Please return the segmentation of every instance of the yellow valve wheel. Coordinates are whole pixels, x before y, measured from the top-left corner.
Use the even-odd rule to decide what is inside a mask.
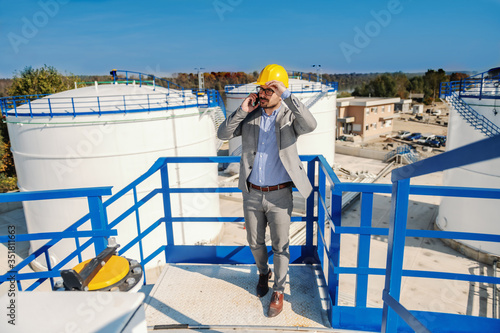
[[[118,256],[112,256],[89,283],[88,286],[89,290],[97,290],[105,288],[110,286],[122,280],[129,272],[130,268],[129,261],[125,258]],[[79,264],[73,268],[79,274],[84,268],[92,259],[89,259]]]

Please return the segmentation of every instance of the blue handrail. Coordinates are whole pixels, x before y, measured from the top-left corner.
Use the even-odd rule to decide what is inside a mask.
[[[17,117],[45,117],[70,116],[115,114],[153,112],[177,109],[213,107],[218,106],[225,112],[225,107],[222,99],[218,91],[208,89],[204,91],[204,97],[200,98],[192,92],[187,90],[177,94],[169,93],[159,93],[135,95],[119,95],[80,97],[46,97],[50,95],[13,96],[0,98],[0,107],[2,111],[2,115],[6,117],[12,116]],[[22,109],[19,107],[28,104]]]
[[[88,115],[116,114],[150,112],[197,107],[201,108],[217,106],[221,108],[225,117],[226,113],[222,98],[217,90],[207,89],[202,91],[192,90],[187,90],[171,81],[148,74],[138,72],[122,70],[111,70],[114,83],[123,82],[127,85],[136,81],[134,75],[138,75],[139,86],[145,85],[153,87],[154,93],[148,94],[69,97],[47,97],[51,94],[13,96],[0,98],[0,107],[2,116],[29,117],[46,117]],[[165,84],[168,91],[156,93],[156,82]],[[119,77],[118,73],[124,73],[125,78]],[[143,80],[144,76],[152,80]],[[170,90],[174,87],[180,90]],[[201,93],[204,98],[199,98]]]
[[[145,77],[153,80],[153,85],[156,85],[156,81],[166,84],[169,90],[171,85],[181,90],[185,89],[181,86],[168,80],[155,76],[155,75],[138,72],[125,70],[119,70],[113,69],[110,73],[113,77],[114,82],[119,81],[124,81],[128,86],[129,82],[135,81],[134,77],[128,75],[130,74],[134,75],[134,74],[139,76],[139,85],[142,86],[144,80],[141,78]],[[124,73],[125,78],[120,78],[118,73]]]
[[[500,99],[500,76],[490,77],[486,72],[477,75],[480,77],[468,78],[459,81],[445,82],[440,83],[440,97],[445,99],[452,104],[456,111],[472,126],[487,136],[491,137],[500,134],[500,127],[483,115],[474,110],[463,98],[492,99]]]
[[[312,85],[294,84],[290,84],[288,88],[291,92],[295,94],[300,93],[310,93],[321,92],[323,91],[320,82],[312,82]],[[257,85],[247,84],[237,84],[233,85],[225,85],[225,93],[248,93],[255,92]],[[338,91],[338,82],[330,81],[326,81],[321,84],[328,86],[327,92],[333,92]],[[237,88],[237,91],[232,91]]]
[[[499,157],[500,136],[489,140],[444,153],[435,157],[393,171],[393,184],[375,184],[341,183],[323,156],[301,156],[301,160],[307,163],[307,171],[316,195],[310,195],[307,199],[305,217],[297,216],[292,217],[292,222],[306,222],[306,243],[301,246],[291,246],[291,263],[312,262],[321,265],[328,291],[327,300],[330,304],[329,318],[333,327],[379,331],[382,327],[385,332],[407,331],[411,329],[450,332],[480,327],[485,331],[494,331],[500,327],[500,320],[442,313],[407,310],[399,302],[399,287],[402,277],[415,277],[431,279],[445,279],[500,284],[500,278],[420,270],[407,270],[402,267],[405,237],[448,238],[500,242],[500,235],[428,230],[407,230],[405,210],[408,206],[408,195],[422,195],[472,197],[500,199],[500,189],[464,188],[441,186],[409,186],[409,178],[462,165]],[[139,208],[157,195],[161,195],[164,208],[163,214],[148,229],[137,232],[137,236],[128,243],[123,245],[120,254],[126,253],[131,247],[141,244],[152,231],[161,226],[167,233],[167,244],[160,244],[150,253],[141,253],[141,263],[145,265],[159,255],[164,255],[166,263],[205,263],[222,264],[253,263],[253,258],[247,246],[203,246],[203,252],[197,245],[177,245],[173,235],[172,222],[227,221],[242,221],[244,217],[174,217],[171,208],[171,194],[182,193],[208,193],[239,192],[238,188],[185,188],[170,187],[169,165],[191,163],[233,163],[239,161],[239,157],[210,157],[168,157],[159,159],[149,170],[103,203],[105,209],[159,171],[161,185],[140,198],[135,195],[134,204],[109,224],[107,228],[114,228],[128,216],[135,214],[139,218]],[[342,192],[361,192],[362,200],[360,226],[356,227],[342,226]],[[372,227],[373,199],[375,193],[392,193],[392,215],[390,228]],[[386,268],[369,268],[371,235],[389,235],[389,247]],[[357,267],[344,267],[340,265],[341,235],[359,234],[358,263]],[[383,295],[384,309],[367,307],[368,276],[386,276],[386,288]],[[354,307],[341,306],[338,301],[340,276],[344,274],[355,275],[356,285],[356,302]],[[398,317],[403,318],[407,324],[398,321]],[[315,196],[318,200],[315,211]],[[316,223],[317,234],[313,228]]]
[[[413,164],[392,171],[392,207],[390,230],[388,242],[388,254],[387,258],[385,286],[383,294],[384,306],[383,311],[382,332],[397,332],[398,321],[396,316],[402,318],[414,331],[431,332],[431,330],[399,303],[401,284],[401,278],[403,274],[403,262],[405,239],[407,235],[408,201],[410,193],[410,179],[419,176],[488,160],[499,156],[498,147],[500,147],[500,136],[497,136],[467,145]],[[499,283],[500,279],[494,278],[489,280],[493,283]],[[496,242],[500,241],[500,234],[494,238]],[[500,190],[495,197],[500,200]]]
[[[445,98],[450,96],[454,93],[457,93],[460,98],[464,97],[468,98],[487,99],[500,99],[499,89],[500,85],[500,76],[492,77],[485,76],[487,77],[473,78],[466,78],[459,81],[443,82],[440,83],[440,98]]]
[[[52,288],[54,287],[54,278],[60,276],[60,270],[76,256],[82,262],[81,252],[94,243],[95,253],[100,253],[107,245],[107,237],[116,236],[118,231],[108,228],[102,203],[102,196],[106,196],[111,195],[111,187],[97,187],[93,188],[85,188],[39,191],[34,191],[0,194],[0,202],[9,202],[30,201],[63,199],[85,197],[87,198],[89,207],[89,214],[88,214],[63,231],[59,232],[50,232],[30,234],[17,234],[13,225],[12,234],[9,227],[9,235],[0,236],[0,243],[7,243],[9,247],[17,242],[38,240],[42,240],[46,239],[50,241],[32,253],[18,264],[12,263],[10,269],[6,274],[0,275],[0,284],[9,280],[14,276],[18,283],[18,288],[21,292],[22,288],[20,281],[25,280],[37,280],[25,290],[29,291],[34,290],[49,277]],[[49,257],[49,249],[63,239],[75,239],[76,250],[63,259],[56,266],[52,267]],[[47,264],[48,272],[18,273],[25,267],[43,254]],[[77,229],[90,219],[92,230],[86,231],[78,231]],[[79,245],[79,239],[89,238],[83,245]]]

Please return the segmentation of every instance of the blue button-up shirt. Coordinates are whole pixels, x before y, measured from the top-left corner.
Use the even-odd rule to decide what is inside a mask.
[[[263,108],[260,123],[260,127],[258,143],[258,147],[253,166],[252,171],[248,179],[249,182],[259,186],[271,186],[291,181],[290,177],[286,171],[279,157],[279,151],[277,143],[275,126],[276,118],[282,108],[282,105],[270,115],[267,115]]]

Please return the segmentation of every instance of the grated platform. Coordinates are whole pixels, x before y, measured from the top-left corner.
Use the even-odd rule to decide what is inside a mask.
[[[328,330],[329,326],[325,304],[320,294],[323,290],[317,286],[321,283],[315,266],[307,265],[290,265],[285,291],[284,305],[283,312],[276,317],[272,318],[267,318],[267,311],[272,292],[273,279],[270,280],[270,292],[262,298],[258,298],[255,294],[255,289],[258,278],[256,265],[167,265],[158,280],[146,301],[146,317],[148,326],[151,330],[155,326],[172,325],[180,327],[180,325],[199,326],[249,327],[316,328],[320,330]]]

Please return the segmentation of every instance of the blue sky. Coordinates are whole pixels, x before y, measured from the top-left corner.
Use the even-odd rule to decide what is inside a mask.
[[[207,71],[258,71],[269,63],[278,63],[291,70],[311,71],[313,64],[320,64],[325,73],[376,72],[394,71],[421,72],[442,67],[445,71],[466,70],[483,71],[500,65],[500,0],[407,0],[309,1],[193,0],[150,0],[140,1],[118,0],[27,0],[23,1],[3,1],[0,16],[0,77],[12,77],[14,71],[21,70],[26,66],[38,67],[45,64],[56,67],[60,72],[78,74],[107,74],[113,68],[163,75],[179,72],[194,72],[196,67],[203,67]]]

